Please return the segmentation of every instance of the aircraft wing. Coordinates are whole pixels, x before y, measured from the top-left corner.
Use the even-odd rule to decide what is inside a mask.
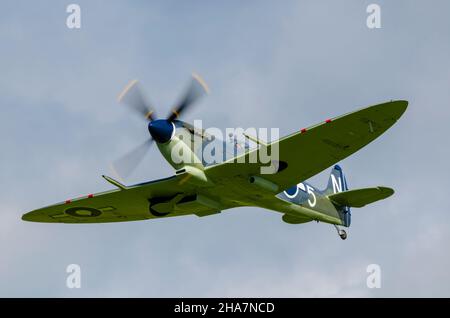
[[[189,194],[192,189],[186,184],[180,184],[181,176],[173,176],[168,178],[157,180],[115,190],[89,195],[81,198],[70,200],[29,212],[21,218],[26,221],[57,223],[99,223],[129,221],[149,219],[154,217],[149,211],[149,201],[153,198],[170,198],[175,196],[179,193]],[[179,210],[166,216],[176,216],[188,214],[192,214],[193,212]]]
[[[261,174],[260,168],[269,164],[255,163],[250,163],[250,159],[257,153],[261,152],[261,147],[235,158],[229,160],[221,164],[206,168],[207,175],[214,180],[219,180],[225,178],[259,176],[278,185],[280,190],[284,190],[315,175],[352,154],[371,142],[383,133],[397,121],[406,109],[408,101],[392,101],[372,106],[328,120],[316,125],[299,131],[267,145],[269,152],[278,145],[279,151],[279,167],[285,169],[273,174]]]

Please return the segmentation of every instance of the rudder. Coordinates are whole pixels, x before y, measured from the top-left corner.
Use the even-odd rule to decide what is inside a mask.
[[[331,173],[328,182],[327,187],[324,192],[327,194],[333,194],[345,191],[349,190],[348,189],[347,183],[341,167],[339,165],[335,165],[331,171]]]
[[[346,179],[342,169],[339,165],[336,165],[332,168],[328,182],[327,187],[324,191],[326,195],[330,195],[346,191],[348,190],[348,187]],[[350,206],[339,206],[339,211],[345,227],[350,226],[351,220]]]

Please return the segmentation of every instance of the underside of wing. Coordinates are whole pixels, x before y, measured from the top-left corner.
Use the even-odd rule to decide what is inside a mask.
[[[252,151],[221,164],[207,168],[208,177],[215,178],[230,178],[240,176],[259,176],[278,185],[281,190],[286,189],[313,176],[357,151],[381,135],[397,121],[406,109],[408,103],[404,101],[393,101],[365,108],[336,118],[327,120],[317,125],[304,129],[272,143],[267,146],[267,153],[272,154],[278,149],[279,157],[274,159],[278,162],[279,170],[273,174],[261,174],[261,167],[269,165],[262,163],[259,159],[264,147]],[[258,162],[252,164],[252,158],[258,158]]]
[[[185,184],[180,184],[181,176],[174,176],[168,178],[145,183],[120,189],[86,196],[81,198],[70,200],[29,212],[23,215],[22,219],[26,221],[54,223],[99,223],[143,220],[155,218],[196,214],[200,216],[208,215],[218,211],[202,203],[201,199],[195,193],[194,189]]]
[[[390,196],[394,193],[393,189],[385,187],[376,187],[370,188],[357,189],[338,193],[328,196],[329,199],[336,204],[342,206],[356,207],[359,208],[372,203],[386,198]]]

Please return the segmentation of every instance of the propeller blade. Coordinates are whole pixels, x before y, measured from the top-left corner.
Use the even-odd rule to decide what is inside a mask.
[[[149,121],[153,121],[155,118],[153,108],[147,101],[142,92],[140,88],[139,82],[137,80],[133,80],[127,85],[119,96],[118,101],[125,104],[129,106],[140,114]]]
[[[173,109],[171,113],[167,119],[170,121],[177,119],[181,114],[184,111],[195,103],[196,101],[209,92],[209,90],[206,84],[202,78],[198,74],[193,73],[191,82],[186,93],[184,97],[178,105],[178,106]]]
[[[152,144],[153,139],[148,139],[137,147],[130,151],[126,154],[114,162],[111,166],[112,169],[117,176],[122,179],[128,177],[139,164]]]

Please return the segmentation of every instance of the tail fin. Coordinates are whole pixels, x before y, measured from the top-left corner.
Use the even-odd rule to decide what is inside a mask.
[[[330,177],[329,178],[327,187],[324,192],[328,195],[331,194],[335,194],[340,192],[347,191],[348,189],[347,183],[341,167],[339,165],[335,165],[331,171]]]
[[[346,191],[348,191],[347,181],[341,167],[339,165],[335,165],[332,170],[329,178],[327,188],[323,191],[327,195],[331,195]],[[344,205],[343,206],[339,206],[338,210],[341,216],[342,221],[346,227],[350,226],[351,220],[350,206]]]

